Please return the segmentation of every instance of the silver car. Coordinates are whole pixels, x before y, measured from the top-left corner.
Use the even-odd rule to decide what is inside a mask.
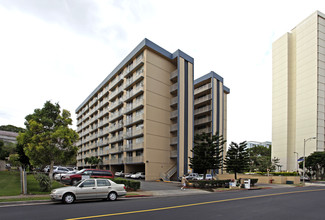
[[[53,201],[61,201],[65,203],[70,204],[76,200],[89,199],[103,199],[112,200],[112,201],[116,200],[118,196],[122,196],[126,195],[126,192],[124,184],[118,184],[108,179],[86,179],[80,181],[73,186],[63,187],[52,190],[50,196]]]

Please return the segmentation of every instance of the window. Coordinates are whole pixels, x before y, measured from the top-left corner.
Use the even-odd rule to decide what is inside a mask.
[[[83,185],[81,186],[86,187],[95,187],[95,180],[87,180],[81,184]]]
[[[97,180],[97,185],[98,187],[105,186],[110,186],[111,185],[109,181],[107,180]]]

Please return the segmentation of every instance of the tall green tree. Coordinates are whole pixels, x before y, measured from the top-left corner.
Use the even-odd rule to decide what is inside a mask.
[[[192,150],[193,156],[189,157],[190,161],[190,167],[195,170],[195,172],[205,173],[204,174],[204,179],[206,174],[208,169],[219,169],[221,165],[222,159],[223,146],[226,141],[227,140],[224,140],[222,135],[212,135],[205,133],[201,133],[203,134],[196,134],[194,138],[194,146]]]
[[[237,179],[237,173],[241,173],[245,172],[249,170],[249,165],[250,161],[248,152],[247,151],[247,144],[246,142],[242,142],[238,145],[237,143],[231,142],[230,147],[227,152],[225,160],[225,164],[227,172],[233,172],[235,175],[235,179]]]
[[[96,165],[96,167],[98,166],[101,161],[102,163],[102,160],[101,159],[94,156],[90,156],[92,157],[86,157],[84,160],[85,163],[87,164],[87,163],[91,165],[91,167],[94,165]]]
[[[53,167],[54,163],[66,163],[76,156],[78,148],[74,144],[78,139],[78,135],[74,130],[68,127],[72,124],[71,113],[64,109],[61,111],[59,103],[53,104],[48,100],[41,109],[35,109],[33,114],[30,114],[25,117],[26,121],[25,122],[26,130],[24,133],[20,133],[17,137],[18,143],[24,146],[24,152],[29,158],[31,165],[40,165],[44,166],[50,163],[50,178],[53,178]]]
[[[315,152],[313,153],[307,157],[306,158],[305,166],[308,171],[309,171],[308,173],[315,176],[316,180],[320,179],[321,178],[325,178],[325,152]],[[302,165],[302,163],[300,164]],[[302,166],[300,167],[302,168]]]
[[[271,148],[260,145],[259,146],[255,146],[251,148],[247,149],[250,159],[250,171],[254,171],[267,172],[267,170],[274,171],[276,167],[273,163],[271,159]]]

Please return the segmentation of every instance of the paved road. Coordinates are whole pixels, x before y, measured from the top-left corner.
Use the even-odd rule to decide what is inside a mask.
[[[35,205],[4,207],[0,207],[0,219],[8,220],[15,219],[116,219],[123,220],[152,219],[156,220],[163,219],[239,219],[248,220],[261,219],[265,220],[272,219],[283,220],[298,219],[325,219],[323,210],[325,194],[325,187],[292,187],[288,188],[279,188],[260,190],[251,190],[209,193],[197,195],[146,198],[128,199],[121,199],[114,202],[100,201],[80,202],[70,205],[66,205],[59,203],[51,203]]]

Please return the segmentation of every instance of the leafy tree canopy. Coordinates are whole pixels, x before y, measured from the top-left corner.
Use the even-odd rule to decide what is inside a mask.
[[[53,167],[54,163],[60,163],[67,164],[72,158],[76,157],[77,147],[73,145],[78,139],[78,134],[68,126],[72,124],[70,112],[64,109],[61,111],[58,103],[54,104],[47,100],[42,109],[35,109],[33,114],[30,114],[25,117],[26,121],[25,120],[26,131],[23,133],[19,133],[17,139],[19,144],[23,145],[25,154],[29,157],[30,163],[33,165],[45,165],[50,164],[50,177],[52,177]]]
[[[0,128],[0,130],[5,131],[13,132],[20,133],[18,132],[23,132],[26,130],[23,128],[18,127],[11,125],[1,125]]]
[[[201,133],[203,134],[199,134],[195,135],[194,140],[194,146],[192,150],[191,150],[193,153],[193,157],[189,157],[190,161],[190,167],[196,171],[194,172],[198,172],[206,174],[208,169],[219,169],[221,165],[222,159],[223,146],[226,141],[223,139],[222,135],[212,135],[205,133]]]
[[[305,166],[309,172],[307,173],[311,176],[315,176],[317,178],[315,179],[325,178],[325,152],[315,152],[313,153],[307,157],[306,158]]]
[[[92,157],[88,157],[84,159],[84,162],[90,164],[92,166],[93,165],[97,165],[101,162],[103,161],[101,159],[94,156],[90,156]]]
[[[260,146],[254,146],[254,147],[247,149],[250,159],[250,171],[256,172],[255,171],[263,172],[267,172],[267,170],[272,171],[274,171],[276,168],[275,164],[272,162],[275,160],[271,160],[271,149],[270,147]]]

